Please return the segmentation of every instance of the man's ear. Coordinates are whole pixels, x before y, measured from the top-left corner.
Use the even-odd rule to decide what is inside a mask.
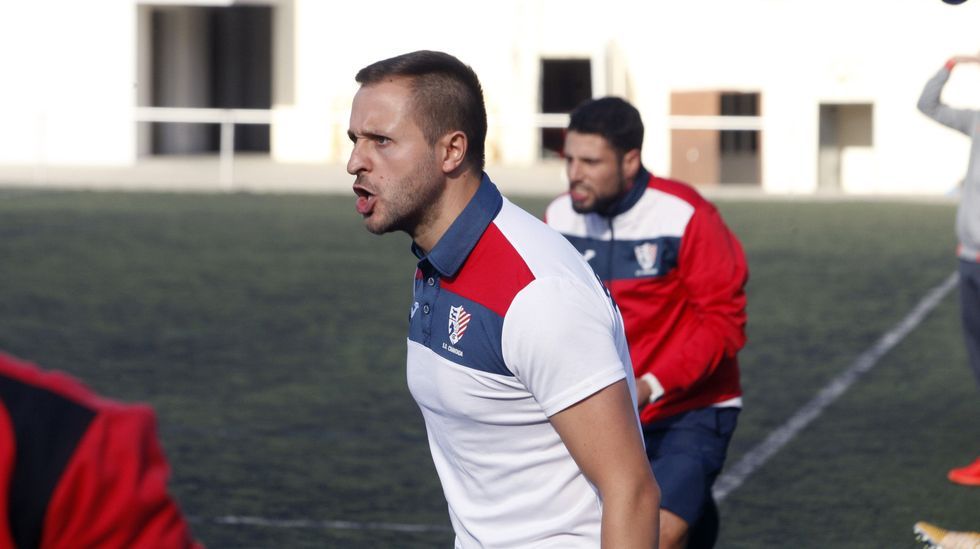
[[[460,166],[464,164],[468,147],[468,140],[466,134],[461,131],[453,131],[443,136],[437,143],[438,156],[437,159],[440,163],[442,171],[447,174],[451,173],[457,170]]]
[[[624,154],[622,158],[622,171],[626,179],[630,181],[636,177],[641,165],[641,153],[640,149],[632,149]]]

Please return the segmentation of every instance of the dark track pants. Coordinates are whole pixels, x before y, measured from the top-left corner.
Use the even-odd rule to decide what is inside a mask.
[[[970,365],[979,386],[980,384],[980,263],[968,261],[961,259],[959,263],[961,316],[965,342]]]

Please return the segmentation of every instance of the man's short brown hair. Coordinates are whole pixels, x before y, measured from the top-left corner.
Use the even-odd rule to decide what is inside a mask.
[[[378,61],[361,69],[355,76],[355,80],[362,85],[374,84],[391,77],[407,77],[411,79],[412,99],[416,120],[428,143],[432,145],[441,137],[452,131],[462,131],[467,137],[466,162],[482,173],[485,163],[485,141],[487,130],[487,120],[482,88],[476,74],[470,67],[451,55],[437,51],[421,50]]]

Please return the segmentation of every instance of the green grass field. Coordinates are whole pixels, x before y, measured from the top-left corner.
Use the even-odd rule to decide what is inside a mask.
[[[372,236],[362,229],[349,197],[92,193],[0,193],[0,349],[78,376],[100,392],[119,399],[150,402],[158,412],[162,437],[173,468],[171,488],[192,520],[195,535],[211,547],[450,547],[445,503],[429,457],[423,424],[404,382],[405,335],[414,262],[406,235]],[[965,363],[954,293],[862,380],[723,502],[721,547],[916,547],[910,530],[916,519],[980,531],[980,490],[949,485],[944,472],[980,454],[980,394]],[[953,205],[902,203],[720,202],[719,207],[744,244],[750,261],[749,342],[742,355],[745,407],[731,449],[729,464],[756,445],[911,310],[921,297],[954,270]],[[540,215],[546,201],[522,198],[518,202]],[[254,517],[272,524],[241,524],[228,517]],[[400,524],[428,527],[416,532],[384,528]]]

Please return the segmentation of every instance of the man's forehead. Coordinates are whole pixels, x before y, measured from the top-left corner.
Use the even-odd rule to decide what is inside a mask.
[[[565,144],[566,152],[576,152],[584,155],[615,154],[615,151],[610,142],[600,134],[594,133],[583,133],[573,130],[571,130],[566,133]]]
[[[388,126],[408,117],[411,107],[411,89],[402,81],[389,80],[362,86],[355,95],[352,103],[351,120],[351,125]],[[371,128],[359,128],[367,130]]]

